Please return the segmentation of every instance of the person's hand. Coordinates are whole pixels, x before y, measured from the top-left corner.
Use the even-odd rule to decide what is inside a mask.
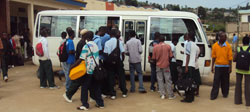
[[[185,68],[185,73],[188,73],[188,67]]]
[[[184,54],[184,51],[180,51],[181,54]]]
[[[211,70],[212,73],[214,73],[214,67],[212,67]]]

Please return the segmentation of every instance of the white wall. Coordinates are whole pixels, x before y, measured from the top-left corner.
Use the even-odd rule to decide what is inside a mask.
[[[241,22],[248,22],[248,16],[250,15],[241,15]]]

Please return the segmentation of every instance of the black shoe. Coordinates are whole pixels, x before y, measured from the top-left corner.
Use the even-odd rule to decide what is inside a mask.
[[[130,90],[130,93],[135,93],[135,90]]]
[[[211,97],[210,100],[215,100],[217,98],[215,97]]]
[[[223,98],[227,98],[229,96],[227,95],[223,95]]]
[[[141,91],[138,92],[140,93],[147,93],[147,91],[145,90]]]
[[[181,102],[186,103],[192,103],[192,101],[188,101],[184,99],[182,100],[181,101]]]
[[[101,109],[105,107],[103,106],[99,106],[98,104],[94,105],[98,108],[102,108]]]

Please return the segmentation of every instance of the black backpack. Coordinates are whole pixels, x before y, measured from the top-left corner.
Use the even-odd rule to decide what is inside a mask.
[[[115,66],[119,64],[121,62],[120,55],[119,41],[117,38],[117,44],[116,48],[112,51],[110,55],[108,55],[107,59],[107,63],[111,66]]]
[[[60,62],[66,62],[68,58],[68,54],[66,48],[67,47],[66,44],[67,40],[62,44],[60,45],[59,50],[59,54],[58,54]]]
[[[185,79],[183,78],[181,79],[176,82],[175,89],[176,89],[178,94],[181,96],[182,96],[179,92],[180,90],[184,90],[182,91],[193,93],[197,90],[198,86],[197,84],[193,79],[189,78]]]
[[[240,52],[237,53],[236,62],[236,68],[241,70],[245,70],[248,71],[249,70],[250,62],[250,52],[249,54],[250,47],[248,47],[248,48],[245,52],[241,46],[240,48]]]

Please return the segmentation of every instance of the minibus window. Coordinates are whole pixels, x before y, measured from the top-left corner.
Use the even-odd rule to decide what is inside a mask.
[[[113,28],[118,28],[119,26],[119,17],[115,17],[99,16],[81,16],[80,19],[79,27],[79,31],[83,30],[81,29],[86,29],[95,33],[98,31],[99,27],[104,26],[106,26],[108,29],[108,31],[112,29]],[[80,35],[79,36],[80,38]]]
[[[41,19],[40,25],[40,29],[44,27],[48,29],[49,29],[49,37],[60,37],[62,32],[66,32],[66,28],[69,27],[70,27],[75,31],[76,31],[76,27],[77,17],[75,16],[42,16]]]
[[[174,38],[178,38],[179,40],[179,42],[184,42],[184,35],[188,32],[193,32],[195,33],[196,41],[198,42],[202,42],[202,40],[200,34],[196,25],[193,20],[189,19],[175,18],[165,18],[153,17],[151,18],[150,33],[150,40],[154,40],[154,33],[156,32],[160,32],[162,36],[164,36],[166,41],[170,41]]]

